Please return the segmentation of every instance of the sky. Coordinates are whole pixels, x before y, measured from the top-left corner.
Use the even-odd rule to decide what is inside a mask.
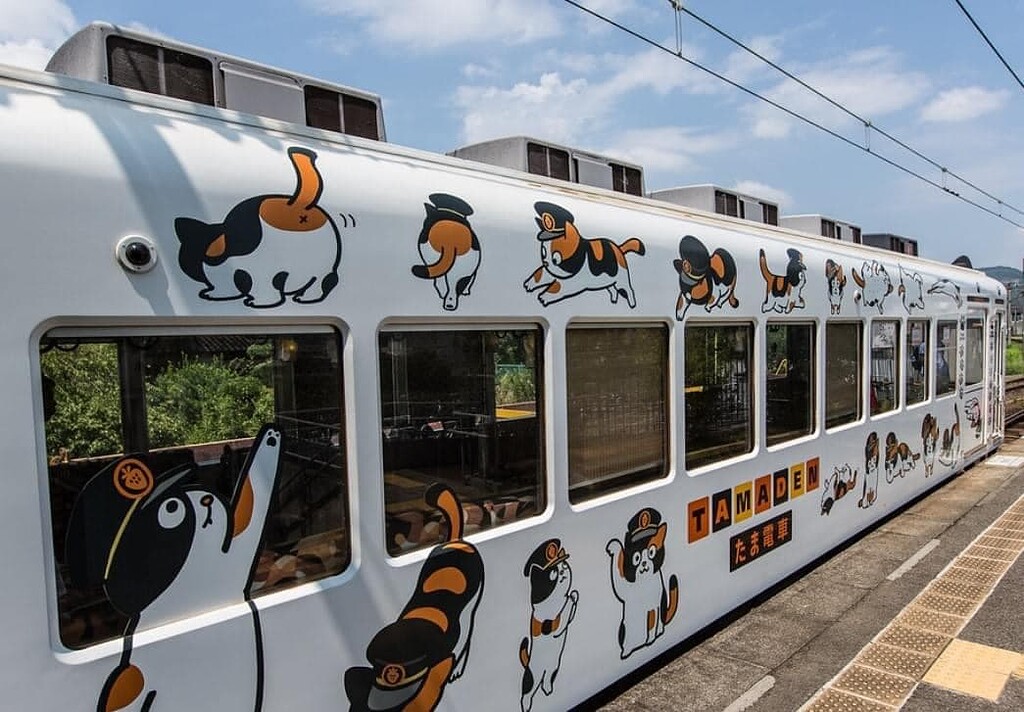
[[[861,226],[865,232],[889,232],[917,239],[921,256],[948,262],[965,252],[977,267],[1004,265],[1020,268],[1024,259],[1024,230],[973,207],[677,59],[676,21],[681,19],[681,54],[850,139],[1024,226],[1024,201],[1024,91],[952,0],[871,0],[859,3],[811,0],[684,0],[684,6],[929,158],[995,197],[1002,205],[884,139],[685,14],[678,17],[669,0],[578,0],[583,5],[672,50],[667,53],[599,20],[562,0],[291,0],[177,0],[171,4],[129,0],[0,0],[0,62],[42,69],[53,50],[75,30],[93,20],[113,22],[381,95],[388,142],[438,152],[501,136],[524,135],[641,164],[648,190],[709,182],[780,203],[780,214],[816,213]],[[1024,0],[961,0],[1018,75],[1024,77]]]

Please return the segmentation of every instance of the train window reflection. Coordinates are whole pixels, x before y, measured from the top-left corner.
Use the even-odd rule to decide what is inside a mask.
[[[954,392],[956,388],[958,323],[954,320],[939,320],[937,324],[937,337],[935,363],[935,387],[937,397]]]
[[[815,329],[813,324],[768,324],[766,331],[766,424],[767,444],[772,445],[809,434],[814,431],[815,353]]]
[[[569,435],[569,493],[571,502],[576,503],[604,493],[663,477],[667,471],[667,427],[668,330],[665,326],[591,327],[578,326],[568,329],[566,338],[567,382],[567,427]]]
[[[542,414],[539,410],[540,377],[539,328],[498,330],[451,330],[384,332],[379,337],[386,545],[390,555],[434,545],[446,537],[440,514],[425,504],[424,492],[435,481],[450,485],[463,504],[467,533],[537,515],[543,508]]]
[[[964,386],[970,386],[979,383],[983,380],[984,366],[984,319],[979,317],[969,317],[966,324],[965,357],[965,373]]]
[[[907,324],[906,347],[906,356],[907,366],[905,382],[906,386],[906,400],[908,405],[923,402],[927,397],[927,386],[930,367],[929,336],[928,332],[929,322],[925,320],[908,320]]]
[[[898,386],[900,362],[899,358],[900,338],[900,322],[893,320],[876,320],[871,323],[871,352],[870,411],[872,416],[896,409],[899,404]]]
[[[686,467],[692,469],[730,458],[753,450],[753,406],[752,359],[753,325],[690,325],[685,329],[685,385],[684,389],[686,446]]]
[[[825,361],[827,365],[825,379],[826,428],[832,428],[859,420],[862,412],[861,393],[862,326],[858,323],[830,323],[826,324]]]
[[[191,516],[225,528],[225,519],[261,522],[263,542],[248,554],[254,558],[251,578],[236,583],[253,596],[337,573],[350,561],[339,335],[327,328],[311,333],[250,334],[215,332],[107,336],[53,331],[41,338],[40,353],[54,548],[57,570],[59,633],[63,644],[75,649],[123,634],[127,620],[123,606],[111,598],[109,577],[119,564],[114,553],[128,551],[124,537],[147,535],[146,504],[167,492],[178,492],[175,507],[185,500],[199,502]],[[246,478],[249,452],[271,453],[275,475],[261,510],[259,493]],[[134,463],[149,489],[126,491],[116,476]],[[272,426],[270,448],[260,451],[256,439],[264,425]],[[224,586],[211,585],[209,606],[217,606]],[[204,609],[203,591],[194,591],[196,611]],[[127,500],[144,503],[124,512]],[[107,571],[94,565],[100,559],[107,561]],[[282,434],[280,451],[275,431]]]

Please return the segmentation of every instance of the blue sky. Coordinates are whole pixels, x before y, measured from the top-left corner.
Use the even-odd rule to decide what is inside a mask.
[[[561,0],[293,0],[139,2],[132,0],[0,0],[0,61],[40,68],[56,46],[79,26],[98,19],[134,26],[209,48],[378,93],[385,99],[385,124],[390,142],[443,153],[466,143],[521,133],[643,164],[648,189],[712,182],[781,202],[781,214],[818,213],[861,225],[866,232],[891,232],[919,239],[921,255],[946,262],[966,251],[977,266],[1022,266],[1024,230],[988,215],[807,126],[585,14]],[[1024,208],[1024,92],[951,0],[890,0],[859,3],[798,0],[687,0],[689,8],[931,158],[1020,210]],[[866,130],[688,17],[683,17],[683,53],[862,144]],[[962,0],[1013,68],[1024,77],[1024,0]],[[579,0],[584,4],[667,46],[675,48],[675,17],[668,0]],[[871,148],[941,183],[941,172],[873,135]],[[948,179],[947,186],[1023,224],[1024,216]]]

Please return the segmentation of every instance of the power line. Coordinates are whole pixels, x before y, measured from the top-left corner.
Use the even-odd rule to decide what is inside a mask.
[[[965,7],[960,0],[954,0],[960,9],[981,36],[1021,87],[1024,90],[1024,83],[1021,79],[978,24]]]
[[[685,13],[711,30],[773,68],[782,74],[865,126],[866,131],[873,130],[898,146],[941,171],[944,175],[948,175],[1000,205],[1008,208],[1024,216],[1023,211],[1006,202],[927,156],[819,90],[784,68],[689,9],[679,5],[678,10]]]
[[[670,49],[650,38],[617,22],[616,21],[573,0],[565,0],[565,2],[615,28],[698,69],[743,92],[768,104],[790,116],[811,126],[853,147],[861,150],[883,162],[944,192],[972,206],[1019,228],[1024,229],[1024,224],[1019,223],[946,187],[895,161],[872,151],[868,148],[785,106],[709,68]],[[1003,201],[996,199],[1002,205],[1007,205]],[[870,122],[864,123],[870,127]]]

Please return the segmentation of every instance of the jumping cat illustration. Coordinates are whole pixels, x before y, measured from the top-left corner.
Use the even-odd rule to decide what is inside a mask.
[[[426,215],[418,241],[418,247],[423,263],[412,266],[412,274],[423,279],[431,279],[445,310],[452,311],[457,310],[460,296],[468,296],[474,283],[481,258],[480,243],[468,220],[474,209],[458,197],[442,193],[436,193],[429,196],[430,203],[424,203]]]
[[[927,477],[933,474],[936,454],[937,450],[938,430],[938,425],[936,419],[929,413],[923,418],[921,434],[923,446],[922,449],[922,457],[924,465],[925,476]]]
[[[867,508],[873,505],[877,499],[879,475],[879,439],[876,432],[871,432],[866,439],[865,448],[865,474],[862,495],[858,503],[858,507]]]
[[[912,309],[924,309],[923,284],[923,280],[920,274],[916,272],[906,272],[900,264],[899,268],[900,280],[900,285],[897,291],[908,314],[912,312]]]
[[[762,313],[773,311],[784,314],[805,306],[802,291],[807,282],[806,268],[803,262],[802,255],[798,250],[790,248],[786,250],[789,261],[784,275],[774,274],[769,268],[764,250],[760,249],[760,269],[766,284],[766,295],[762,307]]]
[[[827,291],[831,315],[839,315],[841,311],[842,302],[847,279],[844,273],[842,266],[830,259],[827,259],[825,265],[825,274],[827,286]]]
[[[956,463],[960,456],[961,434],[961,429],[958,405],[954,402],[954,422],[951,427],[943,431],[941,447],[938,456],[939,461],[945,465],[950,466]]]
[[[191,279],[206,285],[199,293],[200,298],[216,301],[241,299],[247,307],[270,308],[282,305],[289,296],[296,303],[316,303],[324,300],[339,282],[338,271],[341,255],[341,242],[338,230],[330,215],[317,204],[323,188],[322,178],[315,165],[316,155],[312,150],[293,147],[287,151],[296,174],[296,188],[292,195],[261,195],[242,201],[229,211],[223,222],[210,224],[192,218],[180,217],[173,222],[180,243],[179,266]]]
[[[524,288],[528,293],[541,289],[538,299],[544,306],[575,296],[583,292],[606,290],[614,305],[622,295],[630,308],[635,308],[636,301],[626,257],[628,253],[645,254],[645,246],[639,238],[631,237],[619,245],[607,238],[583,238],[576,226],[572,213],[560,206],[546,202],[538,202],[533,205],[538,216],[535,220],[540,229],[536,237],[540,243],[541,265],[524,281]]]
[[[943,278],[936,281],[927,290],[928,294],[942,294],[949,297],[954,300],[958,308],[962,306],[962,299],[960,286],[948,279]]]
[[[897,476],[904,477],[907,472],[915,467],[916,461],[921,458],[921,454],[912,452],[908,444],[899,440],[895,432],[889,432],[886,438],[885,473],[887,483],[891,484]]]
[[[568,628],[575,616],[579,597],[578,591],[572,588],[572,571],[567,560],[569,557],[558,538],[546,541],[536,548],[528,560],[523,572],[530,582],[530,596],[532,611],[529,636],[522,639],[519,654],[524,670],[522,685],[521,710],[530,712],[536,692],[541,689],[546,696],[552,694],[566,642]]]
[[[282,433],[274,427],[265,425],[254,441],[228,503],[197,482],[195,466],[182,467],[154,476],[143,456],[121,458],[87,482],[76,501],[69,522],[66,549],[72,579],[82,587],[101,587],[112,606],[128,617],[120,659],[103,686],[95,709],[106,712],[127,708],[160,711],[215,709],[243,712],[260,710],[263,693],[263,644],[258,612],[248,593],[267,514],[276,483],[282,449]],[[133,647],[135,632],[218,608],[248,602],[252,626],[229,628],[217,635],[204,637],[203,647],[180,657],[170,671],[157,646]]]
[[[678,607],[678,583],[676,575],[671,575],[666,589],[662,567],[664,562],[667,527],[657,510],[645,508],[631,518],[623,542],[613,538],[606,546],[606,552],[611,558],[610,569],[613,594],[622,603],[622,617],[619,627],[618,638],[622,660],[639,649],[654,643],[674,616]]]
[[[876,261],[863,262],[861,273],[857,272],[856,267],[852,271],[852,275],[855,282],[861,289],[855,296],[855,301],[863,301],[866,306],[874,306],[878,308],[879,314],[883,313],[885,297],[892,292],[892,284],[889,276],[883,265]]]
[[[682,321],[686,311],[691,304],[703,305],[707,312],[726,303],[735,308],[740,305],[735,293],[737,271],[735,261],[729,252],[719,248],[709,255],[708,250],[699,239],[691,235],[682,237],[679,244],[680,259],[672,261],[678,274],[680,292],[676,306],[676,319]]]
[[[834,467],[833,474],[824,482],[821,506],[821,514],[828,515],[835,504],[853,490],[856,485],[857,471],[846,464]]]
[[[463,539],[463,505],[447,485],[433,484],[425,493],[425,502],[443,513],[448,529],[448,541],[436,546],[422,565],[414,592],[397,620],[383,627],[368,644],[366,655],[372,667],[351,667],[344,674],[344,686],[353,712],[428,712],[436,708],[448,683],[462,676],[468,659],[476,612],[482,598],[484,583],[484,562],[475,547]]]

